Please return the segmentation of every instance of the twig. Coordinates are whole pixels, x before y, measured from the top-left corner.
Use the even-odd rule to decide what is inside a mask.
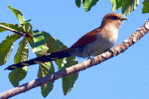
[[[139,40],[146,34],[147,34],[148,31],[149,33],[149,21],[146,21],[144,25],[144,26],[141,27],[135,32],[126,40],[120,44],[112,48],[112,50],[106,52],[93,58],[78,64],[72,66],[65,69],[59,70],[61,71],[56,72],[51,75],[47,75],[46,77],[30,81],[30,82],[24,84],[14,88],[10,89],[9,90],[4,92],[0,94],[0,99],[6,99],[14,96],[29,90],[33,88],[37,87],[49,82],[53,82],[58,79],[63,77],[66,76],[70,75],[70,74],[78,72],[88,68],[91,67],[95,66],[96,64],[100,64],[102,62],[106,61],[106,60],[118,55],[123,52],[125,51],[131,46]]]
[[[5,29],[6,30],[13,32],[21,36],[26,36],[32,38],[32,37],[29,33],[18,31],[9,27],[8,27],[4,25],[0,24],[0,27]]]

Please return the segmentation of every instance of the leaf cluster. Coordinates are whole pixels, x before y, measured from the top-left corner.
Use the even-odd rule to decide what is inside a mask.
[[[18,24],[13,24],[1,22],[0,25],[0,30],[1,34],[4,33],[6,32],[4,31],[8,31],[12,32],[12,34],[7,36],[0,44],[0,56],[1,54],[0,61],[0,65],[4,65],[7,61],[9,56],[11,53],[13,49],[13,46],[17,46],[15,42],[18,40],[19,42],[17,50],[14,56],[14,63],[17,63],[28,60],[29,52],[30,51],[29,46],[31,47],[36,56],[41,56],[46,54],[49,53],[66,48],[66,46],[60,41],[52,37],[49,33],[41,31],[36,30],[36,31],[32,29],[32,24],[31,26],[30,20],[26,20],[22,12],[17,9],[10,6],[8,6],[8,7],[16,17],[17,21],[18,19]],[[9,79],[12,85],[14,86],[18,86],[21,80],[22,81],[26,76],[29,68],[26,66],[22,68],[18,68],[14,70],[9,73]],[[54,67],[53,62],[47,62],[43,63],[39,63],[39,68],[37,76],[38,78],[42,78],[55,72],[55,68]],[[75,82],[78,77],[78,74],[76,73],[62,79],[62,84],[63,92],[65,95],[70,91],[73,86]],[[70,66],[77,63],[74,56],[69,58],[66,58],[54,61],[57,65],[59,70],[66,67]],[[41,86],[41,92],[44,97],[46,97],[52,90],[54,86],[53,83],[48,83]]]
[[[112,7],[113,11],[120,9],[121,9],[122,13],[124,14],[128,14],[135,10],[139,4],[139,0],[110,0],[112,4]],[[75,0],[75,3],[77,7],[81,7],[82,4],[82,8],[83,7],[85,11],[90,11],[93,6],[97,5],[97,3],[101,0]],[[145,0],[143,1],[143,5],[142,12],[145,13],[149,13],[149,0]]]

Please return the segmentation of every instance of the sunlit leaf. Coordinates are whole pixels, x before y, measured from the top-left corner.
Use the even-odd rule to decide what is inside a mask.
[[[84,11],[89,11],[90,7],[90,0],[83,0],[83,8],[86,10]]]
[[[54,71],[54,67],[52,63],[48,62],[44,63],[41,63],[39,68],[38,77],[38,78],[42,78],[53,73]],[[53,87],[53,83],[49,82],[48,83],[41,86],[41,92],[43,97],[46,97],[49,93],[50,92],[51,92],[54,86]]]
[[[137,7],[139,3],[139,0],[111,0],[112,4],[112,9],[115,10],[121,9],[122,11],[122,13],[127,14],[128,14],[135,10]]]
[[[90,11],[93,6],[96,5],[99,0],[75,0],[75,3],[77,7],[80,7],[81,5],[82,4],[85,11]]]
[[[69,92],[70,92],[72,88],[73,88],[76,81],[79,75],[77,74],[79,73],[75,73],[73,74],[72,74],[63,78],[62,80],[63,90],[64,95],[65,95]],[[66,59],[66,64],[65,62],[64,68],[71,66],[78,63],[74,57],[71,57]]]
[[[67,48],[62,42],[52,37],[49,33],[43,32],[43,33],[45,37],[45,39],[47,43],[48,49],[49,47],[48,53],[50,53],[61,50]],[[56,64],[57,64],[59,69],[62,69],[60,68],[64,66],[66,60],[65,59],[65,58],[61,59],[56,60]]]
[[[22,13],[22,12],[17,9],[10,6],[7,7],[14,13],[14,14],[18,20],[20,24],[23,24],[25,21],[25,19]]]
[[[112,9],[115,10],[116,10],[122,7],[122,0],[111,0],[112,4]]]
[[[89,10],[94,6],[96,5],[99,0],[91,0],[90,3]]]
[[[39,55],[43,55],[46,54],[49,48],[47,47],[45,39],[43,34],[41,33],[43,32],[34,32],[33,36],[34,34],[33,40],[34,41],[30,42],[31,46],[32,46],[33,52]]]
[[[28,45],[27,47],[28,42],[25,37],[24,39],[20,41],[19,46],[19,47],[16,54],[14,58],[14,63],[18,63],[24,61],[26,61],[28,58]],[[14,86],[18,86],[20,81],[24,79],[27,74],[27,67],[22,67],[24,68],[18,68],[14,70],[9,73],[9,79],[12,85]]]
[[[46,42],[46,41],[45,37],[43,33],[38,31],[34,31],[33,33],[34,33],[33,41],[30,41],[31,46],[33,49],[33,50],[37,56],[41,56],[46,54],[47,53],[48,53],[49,48],[47,47],[47,43],[48,43],[50,42]],[[54,67],[52,63],[50,62],[46,62],[44,63],[40,63],[39,68],[38,74],[38,78],[42,78],[46,76],[47,75],[48,75],[54,72]],[[43,97],[46,97],[49,93],[50,92],[52,91],[53,87],[53,83],[49,83],[51,82],[48,83],[41,86],[41,92]]]
[[[28,33],[29,35],[33,35],[31,34],[32,32],[32,25],[28,22],[31,20],[25,20],[25,19],[22,12],[19,10],[10,6],[7,7],[14,13],[14,14],[18,20],[22,29],[22,32]]]
[[[28,45],[28,40],[27,42],[26,38],[22,38],[24,39],[21,41],[20,40],[19,47],[16,54],[14,58],[14,63],[18,63],[24,61],[26,61],[28,58],[28,52],[29,54],[27,43]]]
[[[48,52],[51,52],[49,53],[61,50],[67,48],[66,45],[65,45],[60,41],[52,37],[49,33],[43,32],[42,32],[45,38],[45,40],[47,43],[48,48],[49,48]]]
[[[28,33],[32,33],[32,25],[27,21],[25,21],[23,25],[22,23],[22,27],[24,31]]]
[[[10,53],[12,48],[13,43],[18,39],[20,38],[20,36],[16,34],[11,35],[7,36],[5,40],[3,40],[0,44],[0,65],[1,65],[5,64]]]
[[[144,0],[143,5],[143,7],[142,12],[145,13],[149,13],[149,0]]]

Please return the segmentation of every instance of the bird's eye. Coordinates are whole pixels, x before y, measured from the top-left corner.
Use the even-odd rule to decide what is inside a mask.
[[[110,18],[113,20],[116,20],[120,18],[114,16]]]

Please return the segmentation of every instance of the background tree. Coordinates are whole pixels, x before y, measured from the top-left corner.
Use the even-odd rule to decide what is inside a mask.
[[[0,26],[1,30],[0,31],[6,34],[7,33],[3,31],[13,31],[14,33],[15,34],[12,33],[3,40],[0,45],[0,56],[1,54],[0,63],[1,65],[5,64],[12,47],[12,45],[17,46],[18,46],[16,53],[14,56],[14,63],[21,62],[19,61],[27,60],[29,54],[29,50],[28,46],[32,47],[34,53],[38,56],[42,55],[48,52],[52,52],[61,49],[65,48],[66,46],[62,44],[63,43],[58,40],[54,39],[49,33],[45,32],[41,32],[33,28],[35,27],[31,25],[30,20],[25,20],[24,15],[18,10],[9,6],[9,9],[14,13],[17,18],[19,22],[19,24],[14,24],[7,22],[1,22]],[[138,3],[139,5],[138,0],[129,1],[131,2],[124,0],[112,0],[113,10],[121,9],[123,13],[128,14],[134,10],[137,7]],[[11,83],[15,86],[17,86],[22,79],[26,76],[28,68],[26,67],[22,69],[17,69],[9,73],[9,79]],[[75,74],[68,77],[63,78],[62,82],[64,95],[65,94],[67,94],[73,86],[73,85],[77,78],[78,74]],[[39,78],[44,77],[45,75],[53,73],[55,70],[55,66],[53,66],[53,63],[47,63],[45,64],[40,64],[38,75]],[[76,0],[76,4],[79,8],[82,5],[86,12],[87,11],[88,11],[96,4],[97,0],[86,0],[80,1],[82,0]],[[70,66],[77,63],[74,58],[69,58],[71,59],[64,59],[56,61],[57,67],[58,65],[58,70],[64,67]],[[42,94],[43,96],[47,96],[50,91],[51,91],[53,87],[53,83],[49,83],[42,86],[41,85]],[[143,8],[142,12],[147,13],[149,12],[148,2],[149,1],[145,0],[143,4]],[[16,41],[20,43],[19,44],[15,43]],[[35,72],[38,69],[34,69]],[[80,22],[76,23],[79,24],[79,23]],[[11,63],[12,65],[12,60]]]

